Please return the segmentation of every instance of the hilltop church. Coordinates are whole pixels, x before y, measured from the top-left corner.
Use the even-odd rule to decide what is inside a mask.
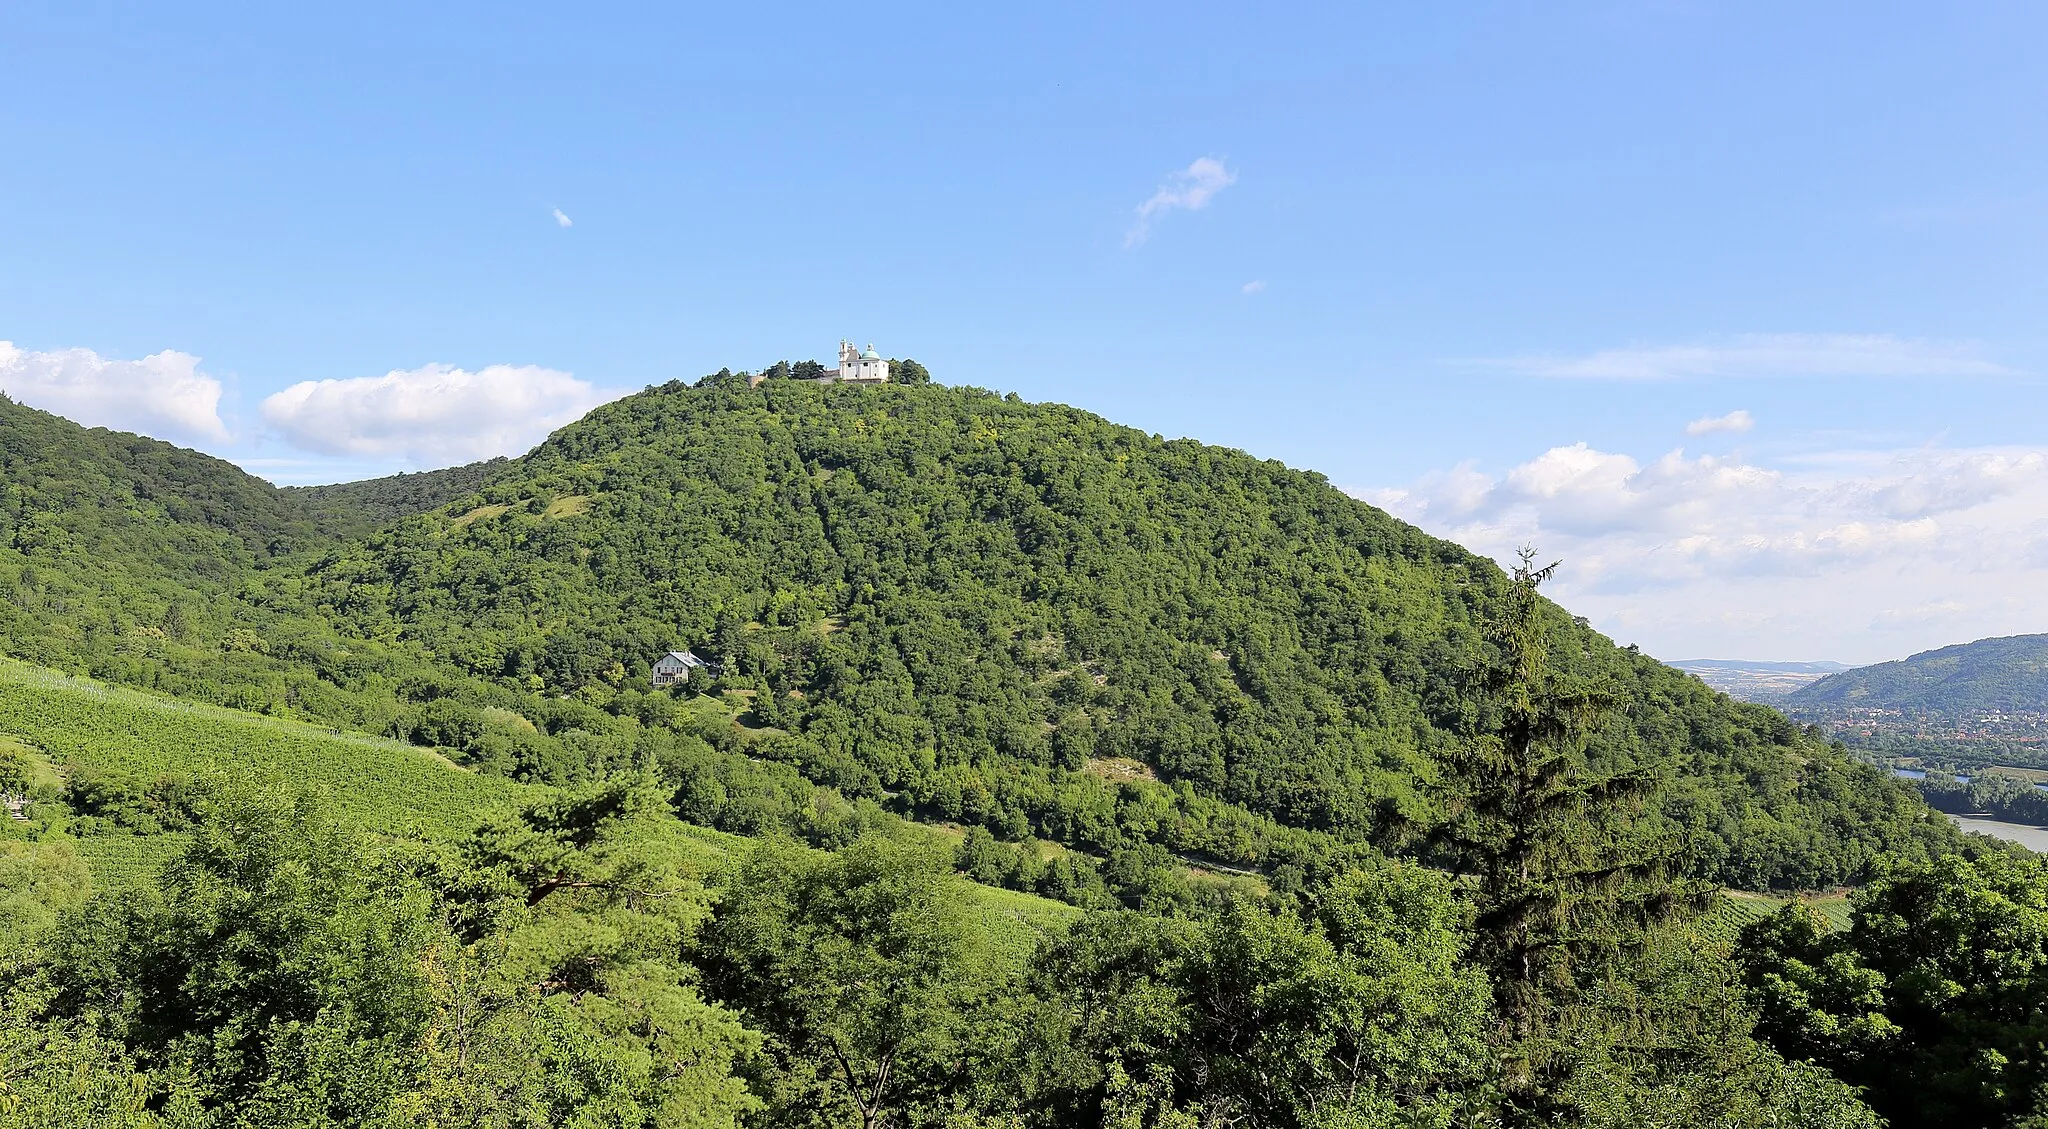
[[[794,378],[827,384],[842,383],[873,385],[889,382],[889,362],[878,354],[871,342],[863,353],[852,342],[842,339],[839,349],[839,366],[835,371],[813,361],[802,361],[793,366],[783,366],[783,371]],[[747,377],[749,387],[757,387],[770,376],[769,372],[753,373]]]
[[[880,357],[871,342],[864,353],[858,351],[851,341],[841,340],[839,352],[839,367],[835,372],[829,371],[818,380],[825,383],[842,382],[864,384],[878,384],[889,381],[889,363]]]

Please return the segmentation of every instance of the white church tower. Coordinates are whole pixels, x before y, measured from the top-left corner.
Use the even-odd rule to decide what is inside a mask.
[[[865,352],[859,352],[853,343],[843,340],[840,344],[839,365],[837,372],[837,381],[866,384],[880,384],[888,381],[888,362],[880,357],[870,343]]]

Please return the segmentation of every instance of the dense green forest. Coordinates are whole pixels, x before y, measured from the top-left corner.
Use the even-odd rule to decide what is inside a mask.
[[[497,458],[439,470],[399,474],[387,477],[332,485],[284,488],[283,494],[321,512],[380,524],[413,514],[429,511],[472,492],[505,468],[509,460]]]
[[[652,388],[594,411],[522,458],[316,490],[279,490],[209,457],[0,403],[0,646],[21,662],[0,662],[0,790],[28,801],[0,827],[0,1125],[1053,1127],[2016,1124],[2048,1109],[2024,1010],[2000,1012],[1998,986],[2048,966],[2048,875],[1999,846],[1961,836],[1910,788],[1767,708],[1740,703],[1597,633],[1542,597],[1540,559],[1508,572],[1283,465],[970,388],[816,385],[785,367]],[[1738,930],[1720,888],[1805,890],[1855,884],[1847,927],[1796,905]],[[649,661],[684,646],[715,663],[672,689],[649,684]],[[2003,953],[1996,968],[1954,962],[1971,946]],[[1970,1003],[1950,1021],[1930,976]],[[1973,909],[1916,919],[1911,900]]]
[[[1465,779],[1506,767],[1545,781],[1531,802],[1500,781],[1460,808],[1450,872],[1367,856],[1290,894],[1240,890],[1189,902],[1068,914],[989,913],[957,870],[973,866],[973,839],[949,849],[929,832],[868,806],[822,848],[774,835],[711,860],[671,813],[673,776],[643,769],[528,796],[455,827],[377,834],[368,829],[393,803],[263,779],[245,766],[126,790],[85,769],[127,762],[81,736],[100,724],[140,748],[139,717],[105,720],[72,704],[92,686],[22,670],[14,706],[45,743],[0,752],[6,787],[35,795],[31,819],[1,835],[0,1124],[28,1126],[943,1126],[953,1129],[1083,1126],[1748,1125],[1876,1126],[1879,1120],[1845,1083],[1756,1039],[1742,964],[1691,926],[1690,897],[1656,867],[1634,866],[1626,890],[1599,877],[1644,846],[1624,818],[1642,793],[1584,773],[1586,738],[1609,703],[1602,687],[1551,671],[1532,578],[1500,614],[1478,693],[1500,720],[1447,759]],[[97,894],[72,845],[79,836],[159,833],[173,824],[183,844],[151,882]],[[188,723],[196,735],[255,725],[266,756],[327,756],[371,768],[380,750],[201,710]],[[135,695],[116,704],[130,715],[177,713],[176,701]],[[389,745],[382,755],[422,780],[444,771]],[[1514,912],[1533,898],[1561,915]],[[1779,945],[1744,960],[1780,960]]]
[[[1476,624],[1505,588],[1498,568],[1342,494],[1318,476],[1187,441],[1164,441],[1071,409],[934,385],[868,388],[719,376],[696,388],[666,385],[599,409],[462,496],[354,538],[366,515],[321,517],[337,507],[427,505],[476,469],[326,491],[276,491],[218,462],[183,456],[210,475],[189,501],[154,468],[180,454],[6,404],[9,475],[0,584],[12,587],[4,644],[30,661],[247,709],[299,716],[448,749],[471,764],[536,782],[569,783],[631,760],[643,729],[692,731],[860,799],[985,828],[1008,842],[1034,836],[1099,856],[1146,845],[1289,882],[1363,844],[1421,856],[1440,814],[1437,759],[1475,720],[1468,681]],[[1903,788],[1843,758],[1772,711],[1731,702],[1647,657],[1617,647],[1545,604],[1560,663],[1616,685],[1619,707],[1590,745],[1597,766],[1663,773],[1656,816],[1681,843],[1689,872],[1740,887],[1820,887],[1859,880],[1882,852],[1924,857],[1953,837]],[[723,667],[695,696],[733,705],[731,725],[646,684],[647,662],[674,645],[696,647]]]

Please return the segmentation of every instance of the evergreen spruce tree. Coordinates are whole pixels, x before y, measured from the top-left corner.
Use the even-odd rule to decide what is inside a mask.
[[[1510,1092],[1532,1093],[1574,986],[1612,955],[1635,947],[1648,927],[1682,903],[1670,874],[1673,850],[1643,832],[1634,820],[1657,781],[1640,769],[1596,777],[1586,765],[1586,742],[1619,704],[1613,688],[1552,670],[1546,645],[1547,627],[1539,587],[1558,567],[1532,568],[1534,550],[1524,548],[1502,603],[1486,628],[1492,652],[1476,674],[1482,710],[1480,725],[1445,763],[1449,817],[1439,831],[1475,901],[1473,957],[1490,975],[1509,1065],[1504,1080]]]

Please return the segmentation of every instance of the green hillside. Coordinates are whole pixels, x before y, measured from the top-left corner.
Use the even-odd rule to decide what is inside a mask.
[[[276,602],[262,593],[270,579],[300,571],[308,555],[369,533],[389,519],[434,508],[468,491],[505,460],[324,488],[280,489],[220,459],[137,435],[83,427],[0,396],[0,631],[11,654],[51,666],[146,681],[142,668],[112,669],[114,656],[144,652],[152,667],[189,642],[215,653],[235,629],[265,631],[278,621]],[[244,634],[231,647],[256,650],[261,642]]]
[[[1424,853],[1444,802],[1436,761],[1482,722],[1468,676],[1483,649],[1476,628],[1505,587],[1500,569],[1337,491],[1318,475],[1186,440],[1165,441],[1073,409],[944,386],[852,387],[716,376],[693,389],[672,383],[600,408],[518,461],[323,491],[277,491],[214,460],[160,488],[114,438],[10,405],[7,418],[35,434],[7,470],[17,529],[76,528],[71,540],[16,536],[0,554],[0,584],[18,592],[0,638],[18,656],[183,696],[445,748],[485,772],[564,784],[649,758],[699,758],[719,788],[678,793],[689,817],[746,832],[787,819],[810,782],[928,819],[979,825],[1010,841],[1035,835],[1108,861],[1141,847],[1292,880],[1366,845]],[[1680,673],[1613,644],[1548,607],[1554,661],[1617,692],[1622,708],[1589,750],[1598,771],[1645,767],[1665,779],[1658,822],[1699,874],[1738,887],[1831,885],[1858,879],[1882,850],[1919,856],[1954,836],[1902,787],[1842,758],[1771,711],[1728,701]],[[671,646],[691,646],[722,664],[722,677],[678,695],[649,688],[646,664]],[[351,541],[341,534],[478,480],[475,491]],[[92,480],[89,502],[62,507],[53,482]],[[250,498],[251,518],[207,502],[221,494]]]
[[[199,704],[80,679],[13,661],[0,660],[0,753],[25,756],[54,768],[60,778],[96,780],[98,797],[131,789],[132,807],[143,812],[164,801],[165,784],[228,777],[278,782],[316,796],[323,810],[347,825],[382,837],[428,841],[457,841],[491,820],[544,797],[545,789],[459,768],[434,752],[390,740],[343,733],[304,723]],[[119,891],[150,883],[163,863],[184,848],[188,837],[176,829],[157,830],[153,820],[73,818],[67,826],[98,890]],[[1035,943],[1037,924],[1071,918],[1073,908],[1026,893],[971,885],[975,918],[1018,961]],[[707,873],[748,840],[703,827],[673,821],[666,824],[667,837]]]
[[[832,386],[721,376],[608,404],[517,461],[320,491],[277,491],[226,466],[27,413],[6,474],[14,531],[0,552],[0,644],[98,679],[0,661],[0,769],[32,796],[29,819],[0,823],[0,946],[7,949],[0,1124],[463,1124],[1096,1126],[1229,1118],[1274,1127],[1343,1124],[1877,1124],[1801,1033],[1840,1028],[1830,1000],[1921,1015],[1911,994],[1758,995],[1784,967],[1911,989],[1928,975],[1863,976],[1899,950],[1831,896],[1774,916],[1784,898],[1712,897],[1713,883],[1755,891],[1873,881],[1861,898],[1920,899],[1919,889],[2035,879],[1998,854],[1942,859],[1960,840],[1907,789],[1766,708],[1737,702],[1593,632],[1493,565],[1281,465],[968,388]],[[719,665],[674,688],[650,686],[647,661],[685,645]],[[1843,1059],[1894,1110],[1918,1089]],[[2019,1053],[2018,1035],[1948,1038],[1956,1054]],[[1983,933],[2043,936],[1987,918]]]
[[[437,508],[471,492],[505,468],[509,460],[496,458],[455,467],[332,485],[284,488],[281,493],[287,498],[322,512],[343,514],[360,521],[379,524]]]
[[[1853,707],[1941,714],[1981,713],[1987,711],[2048,712],[2048,634],[1990,638],[1916,654],[1905,659],[1862,667],[1829,676],[1791,693],[1786,702],[1793,707]]]
[[[0,547],[0,623],[11,652],[50,665],[80,666],[84,657],[118,648],[118,637],[139,630],[178,637],[229,617],[237,588],[251,572],[327,540],[313,511],[226,462],[143,437],[83,427],[0,397]]]
[[[483,820],[530,797],[532,789],[506,779],[465,771],[431,752],[394,741],[340,733],[308,724],[171,699],[67,676],[17,662],[0,660],[0,736],[70,776],[87,775],[105,783],[106,792],[134,791],[145,808],[155,800],[148,792],[162,780],[196,780],[227,773],[284,781],[318,794],[324,805],[351,824],[379,834],[447,839],[467,833]],[[105,819],[79,838],[79,850],[102,888],[119,888],[147,878],[153,867],[182,846],[177,834],[142,833]]]

